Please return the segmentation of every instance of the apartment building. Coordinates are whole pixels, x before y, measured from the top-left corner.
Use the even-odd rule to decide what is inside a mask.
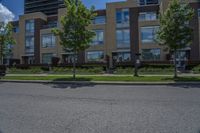
[[[80,52],[77,56],[77,63],[104,63],[109,61],[111,66],[117,63],[129,63],[134,62],[136,54],[141,53],[140,57],[142,61],[152,61],[157,62],[170,60],[170,53],[165,50],[155,42],[155,33],[159,27],[158,14],[166,9],[170,0],[127,0],[127,1],[108,3],[106,5],[106,9],[96,11],[97,15],[93,22],[88,28],[95,31],[96,35],[90,45],[92,45],[87,50]],[[48,12],[52,10],[46,11],[39,7],[29,10],[29,7],[26,7],[31,2],[35,3],[39,0],[26,0],[25,5],[25,14],[19,17],[19,21],[13,23],[14,27],[13,31],[14,31],[13,35],[17,42],[13,49],[13,54],[12,58],[19,59],[22,64],[45,64],[50,63],[52,57],[56,57],[60,58],[60,63],[68,64],[72,63],[72,55],[74,54],[69,51],[65,51],[59,43],[59,38],[54,36],[52,33],[52,28],[61,28],[60,20],[61,16],[65,14],[65,8],[60,8],[60,6],[56,6],[56,11]],[[194,29],[193,42],[190,47],[180,50],[179,57],[181,60],[200,61],[200,45],[199,41],[200,37],[199,31],[200,3],[198,0],[184,0],[188,2],[195,11],[195,16],[190,23]],[[52,0],[42,0],[45,1],[54,1]]]

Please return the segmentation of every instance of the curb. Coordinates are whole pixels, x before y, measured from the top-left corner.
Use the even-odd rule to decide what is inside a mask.
[[[0,80],[0,82],[17,83],[31,83],[48,84],[67,84],[84,85],[200,85],[200,82],[115,82],[99,81],[56,81],[40,80]]]

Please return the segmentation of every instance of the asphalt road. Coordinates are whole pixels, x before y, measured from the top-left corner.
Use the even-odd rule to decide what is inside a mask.
[[[200,86],[103,86],[83,85],[85,86],[65,85],[39,84],[5,83],[0,83],[0,133],[200,133]]]

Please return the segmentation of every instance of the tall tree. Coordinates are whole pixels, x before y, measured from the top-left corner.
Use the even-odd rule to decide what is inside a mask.
[[[15,41],[13,37],[12,36],[12,25],[10,23],[6,23],[2,22],[0,24],[0,64],[3,64],[3,60],[5,56],[9,55],[12,51],[9,47],[9,45],[11,45],[15,44]]]
[[[91,9],[87,9],[80,0],[65,0],[64,2],[66,7],[66,11],[64,16],[62,16],[61,21],[62,27],[64,28],[60,29],[54,29],[52,32],[60,38],[60,43],[66,51],[67,50],[73,52],[73,77],[75,81],[76,73],[76,57],[79,52],[83,51],[88,48],[90,43],[95,35],[95,33],[87,28],[92,22],[92,21],[96,15],[94,12],[94,7],[91,7]]]
[[[193,30],[189,24],[189,23],[192,19],[194,15],[194,10],[186,3],[181,3],[180,0],[171,0],[168,7],[164,13],[160,15],[160,27],[157,33],[157,35],[156,39],[159,43],[161,45],[165,46],[169,51],[174,53],[174,78],[177,78],[177,60],[176,62],[177,55],[177,51],[181,49],[183,49],[188,46],[192,43],[192,36]]]

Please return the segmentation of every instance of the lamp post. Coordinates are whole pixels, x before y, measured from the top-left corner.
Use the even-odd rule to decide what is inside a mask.
[[[139,67],[141,63],[139,58],[141,54],[140,53],[136,53],[135,56],[135,65],[134,63],[135,67],[134,74],[135,77],[139,77],[138,72],[138,67]]]

